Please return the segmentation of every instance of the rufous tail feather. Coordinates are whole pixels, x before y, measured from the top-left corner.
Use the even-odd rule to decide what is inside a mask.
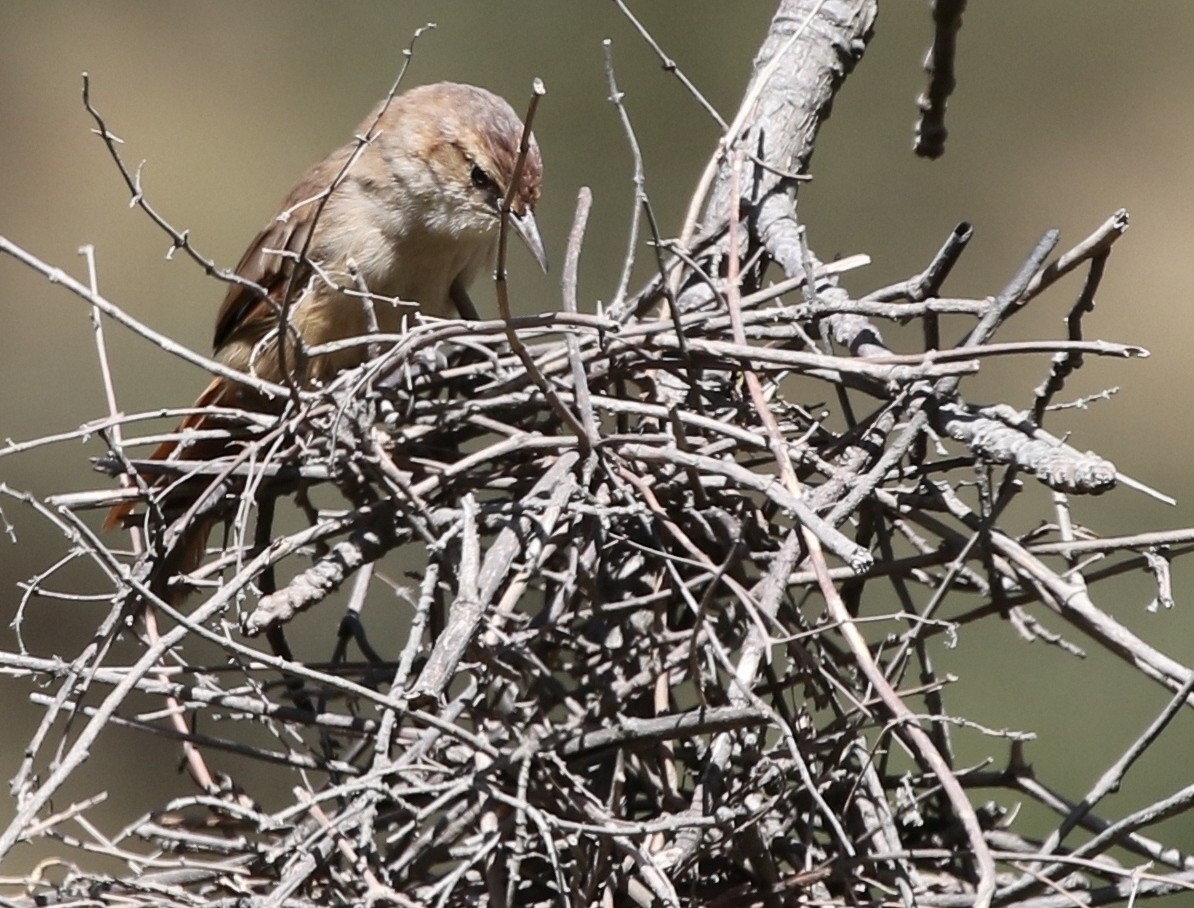
[[[170,582],[175,576],[187,574],[197,569],[202,563],[209,536],[217,521],[211,517],[198,517],[188,527],[155,569],[151,589],[155,594],[171,604],[179,604],[186,595],[186,589],[171,586]],[[194,402],[197,411],[185,417],[176,428],[177,433],[210,427],[212,419],[203,409],[229,403],[237,389],[223,377],[215,377]],[[180,440],[169,440],[158,445],[150,455],[150,460],[163,461],[178,452],[178,459],[193,461],[211,460],[227,453],[228,443],[227,439],[201,439],[180,448]],[[104,530],[127,525],[139,501],[130,500],[119,503],[108,510],[103,526]],[[191,502],[181,492],[177,501],[171,496],[172,511],[179,505],[183,511]],[[169,480],[163,476],[151,480],[151,486],[162,486]]]

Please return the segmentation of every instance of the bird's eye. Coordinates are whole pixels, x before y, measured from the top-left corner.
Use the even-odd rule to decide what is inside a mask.
[[[489,175],[478,164],[473,164],[470,175],[473,185],[479,189],[486,190],[491,190],[497,188]]]

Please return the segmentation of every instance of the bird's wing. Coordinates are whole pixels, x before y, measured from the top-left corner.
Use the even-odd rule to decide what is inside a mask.
[[[341,171],[349,150],[345,148],[310,169],[290,192],[269,224],[253,239],[234,272],[257,287],[231,284],[217,317],[213,344],[217,351],[236,337],[259,337],[277,323],[277,315],[287,293],[294,301],[311,275],[310,263],[302,260],[304,253],[313,252],[309,242],[325,194]]]

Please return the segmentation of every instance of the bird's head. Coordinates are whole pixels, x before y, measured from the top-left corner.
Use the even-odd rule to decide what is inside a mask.
[[[377,150],[387,158],[393,181],[421,206],[421,223],[445,235],[463,240],[471,238],[491,240],[499,230],[501,207],[513,178],[524,126],[508,102],[491,92],[475,86],[444,82],[414,88],[393,100],[377,124]],[[541,267],[547,270],[547,258],[534,216],[542,179],[542,161],[537,143],[532,136],[511,206],[509,225],[525,243]]]

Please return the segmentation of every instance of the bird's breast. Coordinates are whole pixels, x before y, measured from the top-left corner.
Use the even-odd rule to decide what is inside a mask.
[[[375,305],[381,330],[389,332],[401,330],[403,314],[410,314],[410,308],[392,305],[384,300],[394,299],[417,304],[424,314],[437,317],[454,317],[457,313],[450,294],[454,283],[467,287],[492,261],[496,243],[496,231],[455,228],[423,212],[371,199],[374,218],[335,218],[328,224],[323,243],[326,260],[343,263],[346,271],[350,259],[355,266],[358,283],[379,299]],[[350,276],[348,287],[354,283]]]

